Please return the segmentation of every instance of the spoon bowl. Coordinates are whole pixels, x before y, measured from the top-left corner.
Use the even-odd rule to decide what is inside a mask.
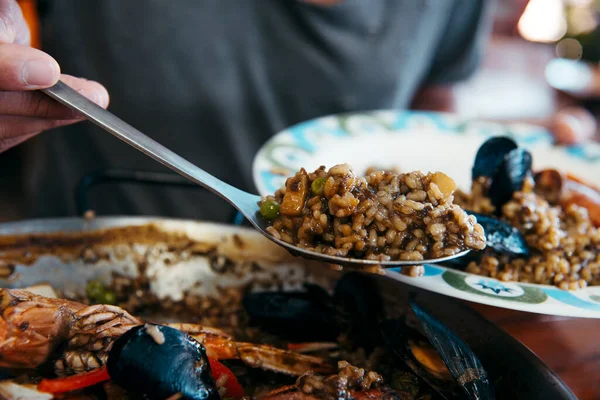
[[[277,244],[286,248],[292,255],[346,267],[363,268],[371,266],[379,266],[386,268],[409,266],[445,262],[466,255],[469,249],[447,257],[425,260],[415,260],[405,261],[401,260],[387,261],[372,260],[333,256],[315,252],[292,245],[274,237],[266,231],[269,223],[260,216],[258,203],[261,197],[243,191],[228,184],[211,175],[118,118],[113,114],[94,103],[64,83],[60,81],[55,85],[41,91],[73,110],[77,111],[93,123],[184,177],[210,190],[228,202],[247,218],[256,229],[269,239]]]

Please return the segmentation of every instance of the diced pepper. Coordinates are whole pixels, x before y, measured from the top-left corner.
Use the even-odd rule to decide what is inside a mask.
[[[294,176],[286,181],[286,190],[280,208],[280,213],[285,216],[293,217],[301,215],[304,208],[309,189],[308,184],[308,176],[305,170],[303,169]]]

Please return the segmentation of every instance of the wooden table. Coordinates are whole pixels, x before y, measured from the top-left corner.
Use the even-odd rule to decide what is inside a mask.
[[[491,120],[529,122],[549,127],[552,118],[558,109],[577,102],[567,96],[555,92],[546,82],[544,76],[545,65],[554,57],[552,47],[530,43],[517,39],[493,38],[489,46],[481,69],[473,78],[452,88],[450,92],[446,90],[433,89],[426,92],[416,101],[414,108],[432,110],[450,111],[475,118]],[[546,316],[469,303],[473,308],[508,332],[535,353],[564,380],[579,399],[584,400],[600,399],[600,320]]]
[[[537,355],[553,370],[558,374],[580,400],[596,400],[600,398],[600,320],[590,319],[547,316],[503,309],[471,303],[466,303],[520,341]]]

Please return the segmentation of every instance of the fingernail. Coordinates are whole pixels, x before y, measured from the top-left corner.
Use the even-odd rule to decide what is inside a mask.
[[[23,66],[22,75],[23,81],[30,87],[47,87],[52,85],[58,80],[58,69],[56,63],[52,60],[40,58],[27,61]]]

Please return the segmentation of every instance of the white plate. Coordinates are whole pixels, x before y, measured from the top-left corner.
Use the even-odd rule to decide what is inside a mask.
[[[502,124],[470,120],[447,114],[401,111],[376,111],[370,112],[329,116],[301,123],[282,131],[267,142],[256,155],[253,167],[254,180],[261,195],[272,194],[285,183],[285,179],[303,167],[311,171],[322,165],[329,167],[341,163],[348,163],[360,174],[369,166],[390,167],[396,165],[403,170],[442,171],[454,178],[460,188],[469,190],[472,165],[477,149],[488,137],[500,135],[513,137],[520,145],[529,149],[533,155],[535,169],[550,167],[570,172],[600,187],[600,145],[593,143],[571,147],[555,147],[549,133],[541,127],[522,124]],[[506,308],[553,315],[600,318],[600,286],[574,291],[564,291],[552,286],[503,282],[438,266],[426,265],[424,277],[412,278],[391,270],[389,276],[405,283],[460,299]]]

